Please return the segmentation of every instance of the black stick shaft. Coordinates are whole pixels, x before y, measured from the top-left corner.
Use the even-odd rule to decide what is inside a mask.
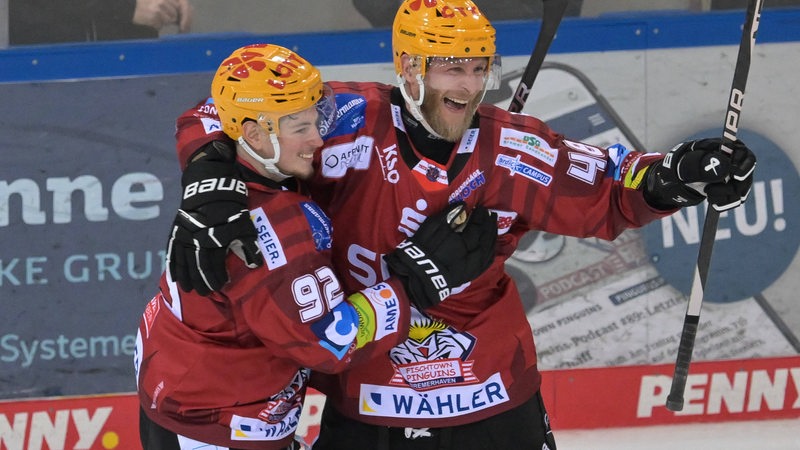
[[[554,38],[557,30],[564,15],[567,5],[567,0],[543,0],[543,11],[541,27],[533,50],[519,84],[512,98],[508,111],[513,112],[519,112],[523,109],[545,57]]]
[[[666,402],[666,407],[672,411],[682,411],[684,402],[684,396],[704,294],[705,287],[708,275],[719,218],[719,213],[713,208],[708,208],[706,214],[699,250],[696,268],[688,303],[675,366],[671,389]],[[753,50],[763,4],[763,0],[749,0],[731,88],[722,135],[722,149],[732,154],[731,145],[736,139],[746,84]]]

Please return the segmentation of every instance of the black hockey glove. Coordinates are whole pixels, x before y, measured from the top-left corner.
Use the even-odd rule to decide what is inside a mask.
[[[403,282],[409,295],[416,306],[423,310],[435,306],[448,297],[453,289],[470,281],[482,274],[491,264],[494,258],[497,235],[497,218],[484,207],[476,206],[472,212],[468,213],[464,202],[458,202],[427,218],[413,236],[401,242],[393,252],[384,257],[391,273]]]
[[[238,178],[236,167],[231,161],[213,157],[196,159],[188,165],[182,176],[183,194],[179,210],[174,221],[167,249],[167,260],[170,274],[184,291],[196,290],[201,296],[220,289],[229,279],[225,264],[228,249],[232,250],[252,269],[264,263],[257,242],[257,235],[247,207],[247,189],[245,183]],[[215,141],[214,146],[226,145]]]
[[[745,144],[738,140],[730,146],[733,153],[729,154],[721,149],[722,140],[718,137],[680,143],[667,153],[662,161],[651,166],[648,170],[644,192],[645,200],[654,208],[665,210],[699,204],[706,198],[716,211],[726,211],[739,205],[748,197],[753,181],[753,173],[756,163],[755,155]]]

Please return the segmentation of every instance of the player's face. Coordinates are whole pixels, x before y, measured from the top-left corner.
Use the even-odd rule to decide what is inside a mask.
[[[470,124],[483,94],[488,67],[488,58],[430,58],[424,80],[425,86],[425,92],[421,110],[428,122],[435,131],[447,140],[454,141],[459,140]]]
[[[323,142],[317,126],[318,111],[314,106],[298,113],[285,116],[280,119],[280,135],[278,139],[280,144],[281,154],[277,166],[283,173],[301,179],[308,179],[313,173],[312,163],[314,152],[322,146]]]

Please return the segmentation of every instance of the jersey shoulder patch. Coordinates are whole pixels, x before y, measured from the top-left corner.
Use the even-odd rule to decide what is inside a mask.
[[[335,128],[326,136],[326,139],[338,136],[350,134],[356,132],[364,126],[367,101],[365,97],[361,95],[350,93],[338,93],[335,95],[337,111]]]
[[[330,250],[332,246],[332,225],[330,220],[320,207],[315,202],[301,202],[300,207],[303,212],[311,230],[315,247],[317,251]]]

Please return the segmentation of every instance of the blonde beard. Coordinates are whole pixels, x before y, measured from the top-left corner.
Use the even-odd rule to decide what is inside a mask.
[[[454,124],[450,124],[443,120],[437,109],[444,108],[443,100],[444,96],[443,91],[438,90],[431,88],[426,88],[425,97],[420,108],[421,112],[432,129],[444,139],[451,142],[458,142],[471,124],[474,115],[480,102],[481,96],[477,95],[469,101],[465,108],[466,114],[461,122]]]

